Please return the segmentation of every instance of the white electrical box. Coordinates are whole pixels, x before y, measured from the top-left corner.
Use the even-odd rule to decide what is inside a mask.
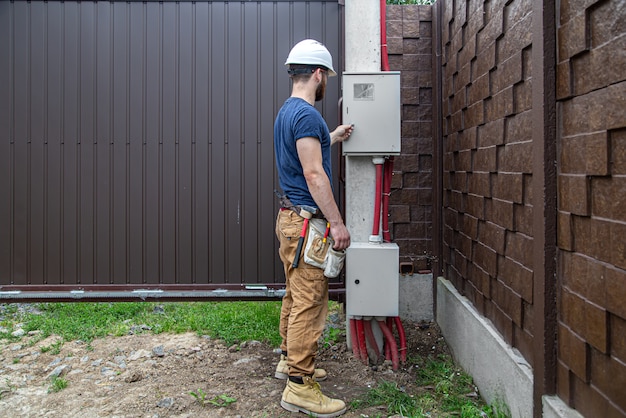
[[[401,150],[401,113],[400,72],[396,71],[386,71],[388,72],[365,73],[344,73],[342,81],[343,89],[343,124],[354,124],[354,129],[349,140],[342,143],[343,155],[376,155],[380,156],[399,155]]]
[[[347,250],[346,259],[346,311],[348,316],[399,316],[399,279],[398,275],[399,247],[393,243],[352,243]]]

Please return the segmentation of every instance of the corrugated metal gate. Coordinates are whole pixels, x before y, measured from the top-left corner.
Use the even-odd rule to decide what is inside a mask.
[[[158,2],[48,2],[4,2],[0,4],[0,300],[135,298],[261,298],[276,296],[284,281],[274,233],[276,180],[273,157],[273,119],[290,88],[283,62],[292,44],[309,36],[323,41],[336,59],[336,68],[341,69],[343,8],[336,1]],[[331,128],[338,123],[339,77],[330,79],[326,98],[320,107]]]

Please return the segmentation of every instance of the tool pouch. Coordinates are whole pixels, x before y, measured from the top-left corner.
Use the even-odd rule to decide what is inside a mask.
[[[333,249],[334,241],[329,235],[324,243],[324,235],[326,228],[326,220],[313,218],[309,222],[309,229],[306,244],[304,250],[304,261],[308,264],[324,270],[324,275],[329,278],[334,278],[339,275],[343,267],[345,259],[345,250],[337,251]]]

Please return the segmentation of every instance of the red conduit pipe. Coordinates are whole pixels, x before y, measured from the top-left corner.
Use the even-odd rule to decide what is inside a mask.
[[[399,366],[399,363],[397,345],[395,339],[392,333],[388,327],[385,321],[379,321],[379,325],[387,343],[389,344],[390,348],[392,364],[393,371],[398,370]]]
[[[390,69],[388,59],[388,53],[386,31],[386,0],[380,0],[380,20],[381,42],[381,66],[383,71],[389,71]]]
[[[363,320],[361,319],[357,319],[356,324],[358,340],[358,344],[360,356],[359,357],[366,365],[368,361],[367,347],[366,346],[364,329]]]
[[[360,359],[360,355],[358,339],[356,323],[356,319],[352,318],[350,318],[350,332],[351,342],[353,354],[356,359]]]
[[[380,358],[380,352],[378,348],[378,345],[375,338],[372,330],[371,321],[369,320],[364,320],[364,330],[367,344],[368,342],[374,357],[372,360],[375,364],[378,363],[378,359]],[[368,354],[369,357],[369,351]]]
[[[400,347],[399,349],[401,362],[404,364],[406,362],[407,350],[406,338],[405,331],[402,324],[400,317],[396,316],[394,319],[395,323],[398,333],[400,343]]]
[[[394,157],[392,156],[388,159],[387,159],[384,165],[383,190],[382,197],[382,220],[383,238],[383,242],[391,242],[391,238],[389,228],[389,200],[391,189],[391,185],[393,173],[393,165]]]
[[[383,167],[384,159],[380,158],[381,159],[375,158],[372,160],[376,167],[376,181],[374,213],[373,223],[372,230],[372,236],[370,237],[370,241],[375,241],[379,235],[380,221],[381,201],[382,193],[383,171]]]

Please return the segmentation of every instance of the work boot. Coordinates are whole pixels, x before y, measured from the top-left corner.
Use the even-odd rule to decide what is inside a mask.
[[[343,414],[346,410],[346,405],[342,400],[329,398],[322,393],[319,383],[309,376],[303,376],[303,384],[299,384],[289,380],[282,396],[281,402],[281,406],[285,409],[291,412],[302,412],[313,417],[329,418],[336,417]]]
[[[279,379],[286,380],[288,377],[289,368],[287,364],[287,359],[285,355],[281,354],[280,359],[275,372],[275,377]],[[324,381],[327,377],[327,372],[323,369],[318,369],[314,369],[314,373],[313,377],[318,381]]]

